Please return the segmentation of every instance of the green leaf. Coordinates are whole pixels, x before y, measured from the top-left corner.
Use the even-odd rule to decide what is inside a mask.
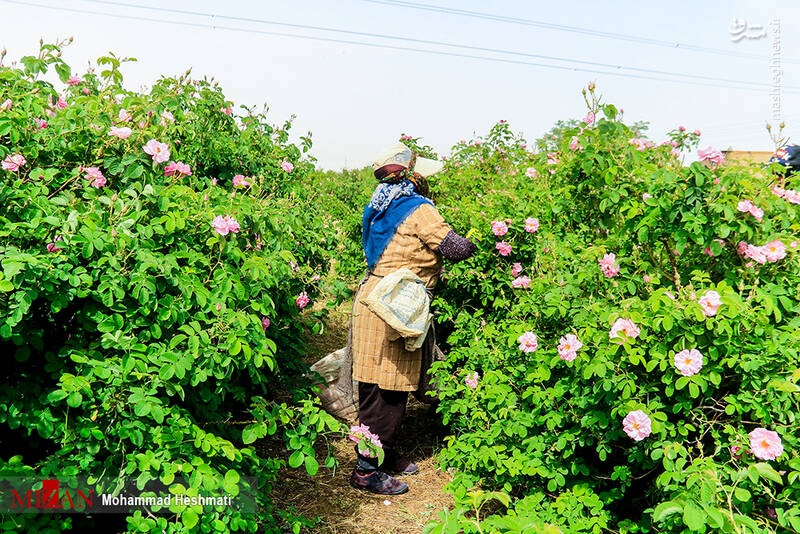
[[[299,467],[304,461],[304,455],[302,451],[295,451],[290,457],[288,461],[288,465],[293,468]]]
[[[734,492],[735,498],[742,502],[748,502],[751,498],[751,493],[747,490],[741,487],[737,487]]]
[[[676,513],[680,513],[683,509],[681,505],[673,501],[667,501],[657,505],[653,513],[653,521],[658,522],[662,521],[668,516]]]
[[[684,507],[683,512],[683,519],[686,526],[693,530],[698,531],[704,528],[706,521],[706,515],[704,511],[696,505],[693,501],[688,501]]]
[[[758,474],[763,478],[765,478],[781,484],[783,483],[781,475],[770,465],[764,462],[760,462],[753,465]]]
[[[304,461],[306,470],[309,475],[314,476],[318,472],[319,468],[319,463],[314,457],[310,456],[306,456]]]
[[[197,525],[199,519],[197,513],[190,509],[185,509],[181,515],[181,519],[183,524],[187,529],[191,529]]]

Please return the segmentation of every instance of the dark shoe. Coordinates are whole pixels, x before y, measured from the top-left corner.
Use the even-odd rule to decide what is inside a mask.
[[[360,473],[358,469],[354,469],[350,482],[354,488],[366,490],[381,495],[393,495],[402,494],[408,491],[408,485],[398,480],[379,470],[375,470],[364,473]]]
[[[403,458],[397,453],[391,450],[385,452],[386,453],[382,468],[387,472],[398,476],[418,474],[419,469],[417,465]]]

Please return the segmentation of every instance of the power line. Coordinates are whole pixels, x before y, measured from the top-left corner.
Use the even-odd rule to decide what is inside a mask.
[[[354,45],[394,50],[418,52],[443,56],[480,60],[501,63],[534,66],[551,69],[598,74],[629,78],[732,89],[762,92],[762,89],[740,85],[727,85],[723,83],[713,83],[647,76],[625,73],[524,61],[451,52],[398,46],[384,44],[288,33],[224,26],[207,23],[196,23],[181,21],[159,19],[134,15],[125,15],[58,6],[52,6],[17,0],[0,0],[1,2],[62,11],[124,19],[200,28],[225,30],[235,32],[257,34]],[[783,88],[786,93],[794,93],[798,88],[792,86]],[[295,26],[287,23],[273,23],[278,25]],[[169,11],[156,8],[146,8],[161,11]],[[215,15],[204,15],[209,17],[222,18]],[[740,84],[752,82],[732,81]],[[724,83],[726,79],[714,79]]]
[[[412,43],[448,47],[465,50],[509,55],[551,61],[580,64],[595,67],[622,70],[627,70],[649,74],[681,77],[709,81],[749,85],[756,87],[771,88],[769,84],[757,82],[683,73],[677,73],[654,69],[641,68],[552,56],[509,50],[484,47],[382,34],[355,31],[302,24],[279,22],[270,20],[241,17],[167,8],[142,6],[125,2],[104,0],[83,0],[92,3],[147,10],[202,17],[210,17],[214,19],[263,24],[307,30],[330,32],[364,37],[393,40]],[[787,88],[800,90],[800,86]]]
[[[428,5],[409,1],[389,0],[361,0],[371,3],[449,14],[492,21],[509,23],[576,33],[649,45],[653,45],[683,50],[751,59],[770,59],[769,56],[732,51],[716,48],[637,36],[564,25],[516,17],[512,17],[440,6]],[[783,59],[783,63],[800,63],[800,60],[792,59]]]

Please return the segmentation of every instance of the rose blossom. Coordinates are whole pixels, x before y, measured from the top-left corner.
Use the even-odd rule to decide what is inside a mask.
[[[271,323],[269,318],[267,317],[263,317],[262,320],[262,327],[265,332],[269,327]]]
[[[753,260],[757,263],[762,265],[766,263],[767,259],[765,252],[765,248],[763,247],[750,244],[747,244],[745,250],[744,255],[745,257]]]
[[[107,179],[103,175],[99,168],[95,167],[87,167],[83,169],[87,172],[85,178],[89,180],[92,180],[90,184],[96,188],[101,188],[107,184]]]
[[[502,256],[507,256],[511,253],[512,249],[512,246],[504,241],[501,241],[496,244],[496,248]]]
[[[532,280],[526,276],[521,276],[517,278],[511,282],[512,287],[516,288],[520,288],[527,289]]]
[[[48,126],[47,120],[36,118],[33,119],[37,129],[38,130],[46,129]]]
[[[650,198],[652,198],[652,195],[646,192],[642,194],[642,200],[645,201]]]
[[[296,297],[295,301],[298,308],[302,309],[308,305],[310,301],[310,299],[305,291],[303,291]]]
[[[651,421],[647,414],[640,410],[634,410],[627,414],[623,420],[623,429],[628,436],[636,441],[640,441],[649,436],[652,432]]]
[[[697,374],[703,366],[703,355],[696,349],[689,350],[683,350],[674,355],[674,365],[683,376],[691,376]]]
[[[623,338],[620,334],[624,334],[625,337],[637,339],[641,332],[637,325],[630,319],[618,318],[613,324],[609,333],[609,338]]]
[[[171,161],[165,168],[165,175],[169,177],[175,174],[186,176],[190,176],[192,173],[189,165],[182,162],[177,162]]]
[[[0,111],[6,111],[11,109],[14,102],[10,99],[6,99],[6,100],[1,103],[3,104],[0,104]]]
[[[282,170],[288,173],[292,172],[294,168],[294,165],[290,162],[285,159],[284,159],[280,165]]]
[[[164,110],[160,115],[165,122],[174,123],[175,121],[174,116],[170,111]]]
[[[783,446],[780,436],[775,432],[760,427],[755,429],[748,434],[750,438],[750,448],[752,453],[758,458],[764,460],[774,460],[783,454]]]
[[[526,353],[530,353],[535,352],[538,348],[538,339],[536,335],[532,332],[524,332],[517,340],[520,344],[518,349]]]
[[[716,315],[718,307],[721,305],[721,301],[719,293],[709,289],[698,301],[698,303],[701,307],[705,316],[712,316]]]
[[[508,228],[507,224],[503,221],[493,221],[491,224],[494,235],[499,237],[504,235],[508,232]]]
[[[786,249],[785,245],[782,241],[778,240],[774,240],[766,244],[763,248],[765,257],[767,261],[771,262],[775,262],[786,257]]]
[[[132,120],[132,116],[127,110],[123,108],[124,109],[120,109],[118,116],[118,121],[121,122],[129,122]]]
[[[590,112],[584,117],[583,122],[586,124],[593,124],[595,121],[596,115],[592,112]]]
[[[700,161],[709,161],[715,164],[722,164],[724,161],[724,156],[722,152],[711,147],[707,147],[706,149],[699,149],[698,154]],[[696,131],[696,134],[699,135],[699,131]]]
[[[577,352],[583,345],[574,334],[569,334],[559,339],[558,352],[561,358],[566,361],[572,361],[577,357]]]
[[[616,276],[620,272],[620,268],[615,263],[615,254],[609,253],[604,255],[602,259],[598,260],[602,271],[604,275],[608,278],[612,278]]]
[[[112,126],[109,131],[108,135],[116,137],[120,139],[127,139],[132,133],[132,129],[128,127],[114,127]]]
[[[211,224],[219,235],[226,236],[229,232],[238,233],[240,226],[237,220],[229,216],[218,215],[213,219]]]
[[[77,86],[84,81],[82,78],[73,75],[68,78],[68,79],[66,83],[69,85],[74,87]]]
[[[472,389],[476,389],[478,385],[479,376],[477,372],[471,372],[473,373],[468,373],[464,380],[465,384]]]
[[[537,170],[533,167],[528,167],[525,173],[529,178],[533,178],[537,176],[538,174]]]
[[[523,269],[521,263],[517,262],[513,264],[511,274],[515,277],[519,276],[521,273]]]
[[[351,426],[349,432],[349,439],[358,444],[363,437],[374,446],[378,448],[384,448],[378,436],[372,433],[367,425],[362,425],[358,426]],[[373,457],[374,453],[369,449],[363,449],[359,448],[358,452],[362,455],[368,457]]]
[[[241,188],[246,187],[251,185],[251,182],[248,181],[246,176],[240,175],[235,175],[232,181],[234,188]]]
[[[643,281],[646,283],[650,283],[651,279],[650,279],[649,275],[645,274],[643,277]]]
[[[62,240],[64,239],[60,236],[55,236],[52,242],[46,245],[46,249],[47,251],[52,253],[57,252],[63,250],[55,244],[58,242],[64,241]]]
[[[2,169],[14,172],[18,171],[20,167],[24,166],[27,162],[25,158],[20,154],[10,154],[1,162]]]
[[[570,150],[576,151],[582,151],[583,149],[582,145],[580,144],[579,139],[577,136],[572,136],[571,141],[569,145]]]
[[[170,154],[169,147],[166,143],[162,143],[154,139],[149,140],[143,148],[144,152],[152,156],[153,161],[157,163],[163,163],[169,160]]]
[[[532,233],[538,231],[540,224],[537,218],[530,217],[525,219],[525,232]]]
[[[792,204],[800,204],[800,192],[795,190],[791,190],[787,189],[784,196],[785,200]]]

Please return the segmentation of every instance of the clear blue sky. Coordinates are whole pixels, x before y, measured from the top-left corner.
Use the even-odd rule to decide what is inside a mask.
[[[640,43],[586,34],[357,0],[244,1],[188,1],[118,0],[150,9],[109,5],[85,0],[23,0],[27,3],[155,19],[145,21],[55,10],[0,0],[0,20],[4,21],[0,47],[6,47],[12,60],[36,51],[39,38],[75,37],[64,56],[81,73],[90,62],[109,51],[140,59],[124,69],[129,87],[146,87],[163,74],[174,75],[193,67],[194,76],[214,75],[229,97],[237,103],[269,103],[273,123],[279,123],[295,113],[295,135],[313,131],[314,153],[323,168],[361,167],[404,132],[417,136],[444,153],[460,139],[483,133],[498,119],[508,119],[513,129],[532,139],[549,129],[556,120],[581,117],[585,114],[580,89],[594,79],[606,100],[624,108],[627,121],[645,120],[651,123],[650,136],[660,142],[666,131],[680,124],[703,131],[702,144],[721,148],[768,150],[771,146],[763,124],[770,116],[769,87],[747,90],[633,78],[338,43],[224,30],[229,27],[384,44],[596,70],[588,65],[258,23],[167,12],[172,9],[436,41],[623,66],[771,84],[769,58],[753,59]],[[783,85],[800,87],[800,4],[787,1],[723,1],[623,2],[569,1],[559,2],[416,0],[419,4],[472,11],[723,50],[736,53],[770,56],[770,38],[732,41],[730,31],[733,17],[768,28],[771,17],[778,16],[782,22]],[[782,93],[782,114],[790,132],[800,140],[800,94]],[[668,76],[603,68],[659,78]],[[191,27],[166,22],[198,24]]]

